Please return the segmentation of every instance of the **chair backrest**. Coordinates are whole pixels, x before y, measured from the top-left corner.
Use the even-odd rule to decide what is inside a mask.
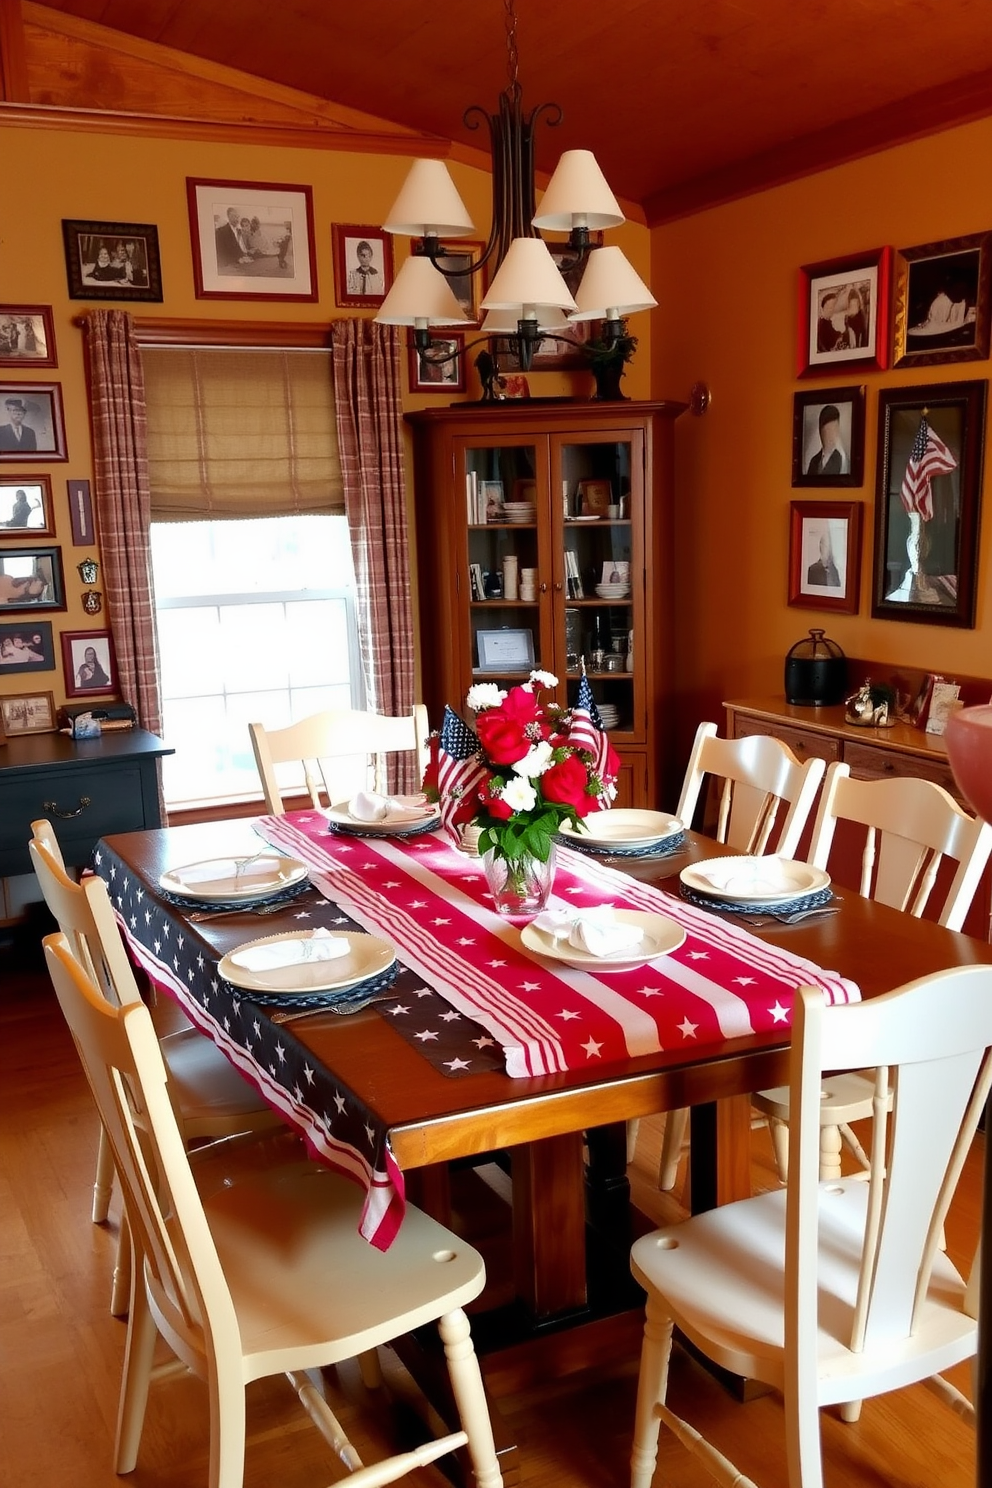
[[[755,735],[733,740],[718,738],[715,723],[700,723],[686,770],[677,815],[686,826],[691,826],[703,783],[708,776],[722,780],[717,827],[717,840],[749,855],[774,851],[785,857],[794,857],[826,766],[823,760],[813,757],[801,763],[785,743],[771,736]],[[776,836],[772,835],[783,804],[788,808]]]
[[[234,1308],[190,1168],[184,1141],[169,1098],[166,1069],[149,1011],[141,1002],[116,1007],[108,1002],[82,962],[74,956],[68,938],[59,931],[43,940],[50,976],[75,1043],[112,1148],[137,1255],[143,1257],[170,1344],[187,1365],[203,1376],[208,1352],[228,1348],[240,1364],[241,1342]]]
[[[797,996],[793,1020],[790,1073],[790,1160],[787,1193],[787,1275],[797,1279],[786,1295],[786,1347],[800,1351],[803,1331],[816,1352],[818,1240],[828,1255],[830,1224],[844,1225],[845,1194],[819,1182],[821,1093],[824,1076],[854,1067],[877,1069],[867,1213],[857,1294],[838,1304],[850,1309],[852,1350],[909,1337],[915,1327],[941,1241],[943,1225],[992,1082],[992,965],[975,965],[939,972],[869,1001],[826,1007],[821,991],[804,987]],[[965,1302],[966,1314],[977,1315],[977,1271],[974,1267]],[[823,1293],[837,1307],[829,1281],[820,1277]],[[892,1090],[891,1116],[885,1109]]]
[[[281,763],[294,762],[303,764],[306,788],[314,806],[321,806],[320,786],[328,799],[322,804],[334,804],[358,789],[370,787],[382,793],[386,788],[383,755],[412,750],[418,789],[427,765],[428,721],[426,708],[418,703],[407,717],[394,717],[347,709],[334,709],[315,714],[284,728],[271,730],[259,723],[249,723],[249,732],[269,814],[282,814],[285,808],[275,766]],[[324,768],[327,761],[337,761],[340,774]],[[356,764],[362,775],[356,787]]]
[[[816,867],[826,868],[838,819],[850,820],[866,829],[861,869],[860,894],[920,917],[926,908],[944,856],[958,863],[938,921],[952,930],[961,928],[992,850],[992,826],[966,813],[942,787],[922,778],[906,777],[866,780],[852,779],[848,765],[835,761],[828,770],[813,831],[809,859]]]
[[[118,928],[105,884],[94,875],[77,884],[66,872],[53,830],[46,820],[31,823],[33,836],[28,845],[29,854],[47,906],[76,955],[107,999],[113,1004],[127,1004],[140,1001],[140,993]]]

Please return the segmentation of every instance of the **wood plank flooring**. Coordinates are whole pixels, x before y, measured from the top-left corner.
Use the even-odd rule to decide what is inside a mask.
[[[124,1480],[139,1488],[196,1488],[207,1483],[207,1404],[204,1386],[187,1376],[153,1386],[138,1468],[126,1481],[112,1472],[112,1445],[125,1329],[107,1312],[119,1206],[106,1227],[88,1220],[98,1128],[91,1100],[31,935],[0,943],[0,1488],[107,1488]],[[530,1488],[625,1488],[637,1369],[637,1357],[602,1358],[599,1367],[497,1400],[521,1447],[521,1482]],[[973,1434],[921,1386],[866,1404],[859,1423],[847,1426],[828,1414],[823,1421],[826,1483],[852,1488],[971,1488],[975,1480]],[[251,1386],[245,1488],[322,1488],[347,1476],[301,1411],[284,1380]],[[689,1413],[762,1488],[786,1488],[781,1410],[773,1395],[740,1405],[684,1354],[673,1361],[672,1398],[677,1408],[690,1397]],[[328,1389],[360,1452],[370,1461],[389,1442],[397,1417],[377,1410],[351,1367],[328,1377]],[[678,1213],[677,1202],[655,1188],[662,1122],[642,1121],[631,1179],[636,1200],[655,1220]],[[981,1150],[976,1151],[947,1229],[949,1250],[960,1263],[978,1232]],[[698,1488],[710,1481],[696,1462],[664,1435],[656,1486]],[[754,1182],[763,1186],[775,1182],[766,1143],[755,1141]],[[441,1488],[445,1481],[435,1467],[415,1475],[414,1488]],[[398,1365],[387,1375],[397,1392],[409,1387]]]

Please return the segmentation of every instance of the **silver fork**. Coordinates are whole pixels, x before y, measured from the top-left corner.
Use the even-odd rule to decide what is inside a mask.
[[[771,911],[754,914],[743,913],[738,916],[746,923],[757,926],[765,924],[770,921],[788,925],[796,924],[808,918],[835,914],[839,911],[837,906],[820,906],[789,912],[775,912]]]
[[[191,922],[200,923],[220,918],[251,914],[262,916],[275,913],[287,906],[287,900],[259,905],[247,905],[222,910],[210,911],[195,911],[187,917]]]

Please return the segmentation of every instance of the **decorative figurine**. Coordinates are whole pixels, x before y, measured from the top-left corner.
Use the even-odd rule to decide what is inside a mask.
[[[98,566],[97,561],[91,558],[85,558],[77,566],[77,570],[83,583],[87,585],[93,585],[96,581],[98,573]]]
[[[881,686],[872,687],[870,679],[866,679],[859,689],[846,700],[845,721],[852,725],[864,727],[886,728],[895,726],[896,720],[889,718],[889,710],[892,699],[890,690]]]
[[[94,590],[88,590],[82,594],[82,606],[85,612],[89,615],[97,615],[102,609],[102,592]]]

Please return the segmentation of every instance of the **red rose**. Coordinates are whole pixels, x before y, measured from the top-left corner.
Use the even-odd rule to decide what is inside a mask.
[[[484,810],[493,817],[502,820],[507,820],[513,815],[512,810],[502,797],[492,792],[502,788],[502,783],[490,780],[478,791],[478,796]]]
[[[525,731],[538,720],[539,711],[535,695],[521,686],[512,687],[499,708],[485,710],[477,719],[476,730],[484,751],[494,765],[511,765],[524,757],[531,746],[532,741]]]
[[[541,791],[546,801],[571,806],[579,817],[587,815],[594,806],[594,798],[587,793],[588,775],[585,767],[575,754],[571,754],[562,761],[551,766],[540,778]]]

